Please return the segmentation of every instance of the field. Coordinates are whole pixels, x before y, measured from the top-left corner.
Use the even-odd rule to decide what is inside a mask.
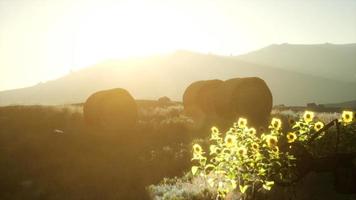
[[[0,187],[0,199],[145,199],[144,185],[152,184],[159,181],[163,177],[180,176],[185,169],[189,168],[190,164],[189,160],[190,152],[183,151],[191,138],[184,125],[186,119],[179,116],[181,105],[175,105],[167,108],[151,107],[149,102],[142,102],[140,121],[135,129],[124,132],[105,132],[98,130],[89,129],[84,125],[80,106],[64,106],[54,107],[32,106],[13,106],[0,108],[0,174],[1,178]]]
[[[164,178],[180,177],[190,170],[192,153],[191,149],[193,140],[208,137],[210,126],[195,127],[194,122],[183,114],[183,107],[180,103],[174,102],[167,105],[162,105],[155,101],[138,101],[139,111],[139,122],[135,128],[119,132],[112,132],[92,129],[87,127],[83,120],[81,105],[53,106],[12,106],[0,108],[0,199],[4,200],[27,199],[44,199],[55,200],[66,199],[70,200],[85,199],[150,199],[145,187],[153,184],[157,184]],[[307,184],[324,184],[326,188],[331,186],[329,174],[318,179],[312,178]],[[274,110],[272,115],[288,118],[288,116],[297,116],[296,112],[291,110],[283,111]],[[324,113],[317,115],[327,121],[340,115],[336,113]],[[350,195],[340,196],[332,193],[330,198],[351,199],[355,197]],[[311,195],[321,194],[325,188],[317,189]]]

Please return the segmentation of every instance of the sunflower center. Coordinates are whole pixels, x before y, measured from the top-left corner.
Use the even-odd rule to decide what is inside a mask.
[[[306,117],[307,118],[309,119],[311,117],[310,114],[307,114]]]
[[[346,114],[345,117],[345,119],[349,119],[350,117],[350,115]]]

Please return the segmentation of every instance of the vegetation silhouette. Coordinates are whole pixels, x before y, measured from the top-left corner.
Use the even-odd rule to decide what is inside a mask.
[[[186,128],[186,119],[179,117],[176,113],[182,105],[176,103],[169,107],[162,107],[155,101],[136,101],[139,112],[138,122],[130,131],[124,130],[115,131],[102,129],[96,129],[86,125],[83,115],[81,105],[53,106],[16,106],[0,107],[0,172],[1,176],[0,189],[0,199],[45,199],[49,200],[66,199],[70,200],[85,199],[143,199],[149,199],[145,190],[145,186],[158,182],[164,177],[181,176],[182,172],[189,169],[190,159],[189,144],[194,134]]]

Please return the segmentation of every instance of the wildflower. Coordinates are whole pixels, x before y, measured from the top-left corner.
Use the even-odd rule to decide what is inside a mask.
[[[351,123],[353,120],[353,112],[351,111],[343,111],[342,116],[342,121],[345,123]]]
[[[276,136],[268,135],[267,134],[266,139],[267,144],[269,147],[273,147],[277,145],[278,141],[277,137]]]
[[[292,143],[297,139],[297,135],[293,132],[289,132],[286,137],[287,137],[288,143]]]
[[[304,121],[308,123],[312,121],[314,117],[314,112],[309,111],[305,111],[305,112],[303,116]]]
[[[253,144],[252,142],[251,148],[256,151],[259,149],[259,144],[254,142]]]
[[[319,121],[320,122],[315,123],[314,127],[315,131],[317,131],[321,130],[324,126],[324,124],[323,123]]]
[[[211,129],[212,134],[219,134],[219,131],[217,127],[213,126]]]
[[[227,147],[230,147],[235,145],[236,143],[236,137],[232,135],[226,135],[225,139],[225,143]]]
[[[282,124],[281,120],[277,118],[273,118],[271,124],[272,128],[277,129],[275,130],[279,130],[281,128]]]
[[[198,144],[194,144],[193,146],[193,150],[195,154],[201,155],[203,152],[202,147]]]
[[[211,136],[210,140],[219,140],[220,139],[220,135],[219,137],[220,134],[219,131],[216,127],[212,127],[211,130]]]
[[[249,134],[251,135],[255,135],[256,133],[256,129],[254,128],[250,128],[248,131]]]
[[[247,125],[247,119],[243,118],[239,118],[238,121],[238,126],[241,128],[245,128]]]
[[[245,156],[247,155],[247,151],[246,147],[242,146],[240,147],[239,147],[237,151],[238,155],[246,157]]]
[[[277,146],[275,146],[271,148],[272,151],[276,153],[280,152],[279,151],[279,147]]]

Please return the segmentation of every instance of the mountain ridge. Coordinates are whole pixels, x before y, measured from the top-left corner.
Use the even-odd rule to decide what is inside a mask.
[[[356,43],[344,44],[332,44],[328,43],[322,44],[291,44],[286,43],[282,44],[273,44],[258,50],[237,56],[234,57],[237,59],[242,60],[272,67],[287,69],[292,71],[299,72],[306,74],[311,74],[335,80],[350,82],[356,82]]]
[[[256,76],[264,79],[270,88],[274,97],[274,104],[299,105],[304,105],[311,102],[322,103],[350,101],[356,99],[356,93],[353,93],[356,87],[356,83],[352,83],[342,80],[335,80],[311,74],[306,74],[285,69],[276,68],[239,59],[234,56],[220,56],[212,54],[203,54],[186,51],[178,51],[171,54],[155,56],[126,59],[112,59],[82,69],[57,79],[26,88],[4,91],[0,92],[0,105],[23,104],[66,104],[83,102],[91,94],[99,90],[108,89],[118,87],[125,88],[137,99],[156,99],[162,96],[167,96],[175,100],[181,101],[184,90],[190,83],[198,80],[217,79],[226,79],[238,77],[247,77]]]

